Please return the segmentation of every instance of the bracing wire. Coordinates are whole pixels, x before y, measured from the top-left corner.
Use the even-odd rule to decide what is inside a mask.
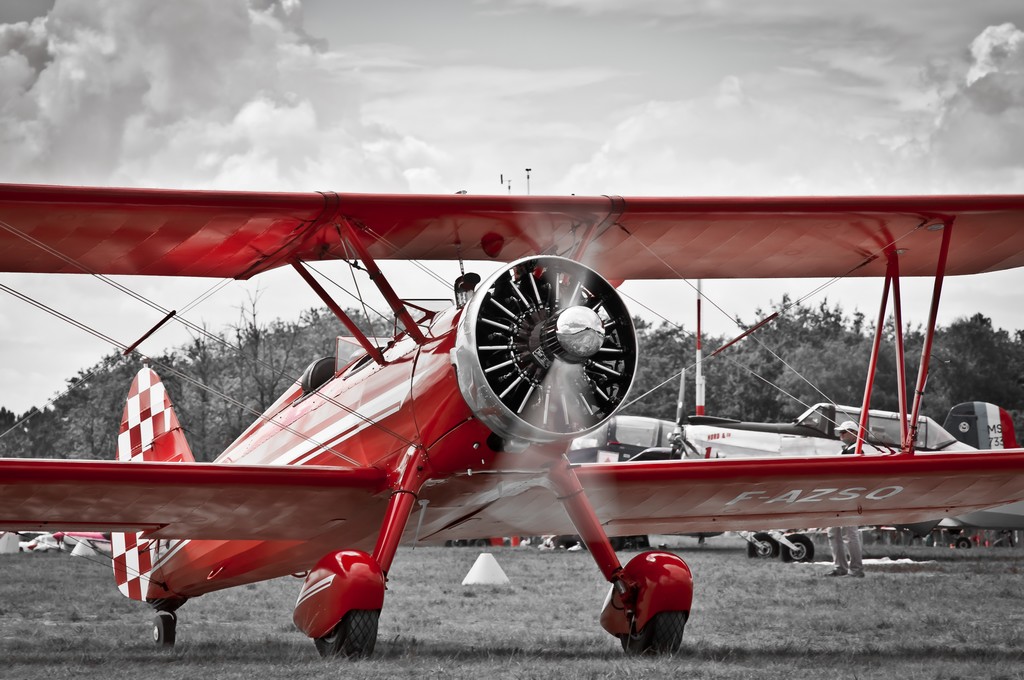
[[[169,312],[166,308],[112,279],[89,268],[83,264],[1,220],[0,227],[52,255],[94,277],[150,307],[165,314]],[[109,344],[124,350],[126,346],[111,338],[7,286],[0,284],[3,290],[82,330],[91,334]],[[318,394],[328,402],[410,446],[412,442],[372,419],[360,414],[355,410],[322,393]],[[176,314],[175,319],[194,332],[236,353],[241,353],[244,349],[239,345],[233,345],[223,338]],[[185,309],[191,309],[217,292],[230,283],[231,279],[225,279],[212,287],[188,304]],[[196,381],[192,381],[174,369],[170,369],[184,379],[218,396],[223,396],[231,401],[230,397],[218,394],[213,388]],[[253,359],[261,366],[274,370],[267,362],[256,357]],[[37,412],[31,412],[18,423],[22,423]],[[51,403],[64,394],[63,393],[46,403]],[[64,391],[67,393],[75,388],[77,384]],[[294,382],[298,378],[290,375],[288,377]],[[257,414],[253,409],[243,406],[247,410]]]
[[[879,248],[859,263],[840,275],[833,277],[805,294],[780,307],[777,313],[782,314],[838,282],[846,278],[868,261],[882,255],[900,241],[919,229],[921,224]],[[829,403],[834,405],[834,401],[820,390],[817,386],[769,347],[758,337],[751,335],[750,337],[774,358],[791,371]],[[750,368],[729,359],[730,361],[806,408],[808,404],[757,373]],[[696,287],[682,276],[680,272],[640,239],[636,239],[638,243],[663,265],[674,273],[695,291]],[[676,328],[683,331],[692,338],[692,334],[649,307],[620,291],[621,294]],[[706,294],[702,294],[703,298],[742,329],[739,321],[730,315],[713,300],[709,299]],[[657,387],[630,401],[625,408],[648,396],[654,391],[674,380],[671,378],[660,383]],[[631,233],[623,227],[623,231],[633,238]],[[674,378],[678,378],[682,371],[675,373]],[[705,362],[715,355],[703,358]],[[695,363],[687,367],[692,369]]]
[[[249,413],[314,445],[327,451],[353,465],[358,465],[358,462],[342,454],[285,424],[281,423],[219,390],[200,381],[171,366],[139,352],[135,353],[153,365],[159,367],[164,374],[174,375],[182,380],[219,398]],[[121,350],[126,349],[126,345],[98,331],[87,325],[1,283],[0,289],[76,327]],[[415,445],[411,441],[370,418],[362,415],[353,409],[321,393],[320,396],[330,403],[354,416],[394,437],[408,446]]]

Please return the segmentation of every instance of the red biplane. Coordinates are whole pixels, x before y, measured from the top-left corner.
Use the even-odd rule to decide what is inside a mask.
[[[371,654],[390,570],[399,543],[510,535],[579,534],[612,588],[599,622],[629,652],[678,650],[691,606],[693,581],[685,561],[668,552],[646,552],[621,565],[608,536],[845,524],[906,523],[1024,500],[1024,449],[986,453],[915,453],[913,442],[930,352],[926,346],[912,405],[903,395],[904,444],[898,455],[765,460],[701,460],[573,465],[564,456],[567,442],[599,427],[620,408],[634,378],[638,348],[629,313],[612,283],[637,278],[884,277],[883,312],[890,287],[898,310],[900,276],[934,276],[936,285],[926,340],[930,346],[942,277],[1024,266],[1024,196],[841,198],[687,198],[422,196],[178,191],[0,185],[0,271],[248,278],[276,267],[292,266],[361,343],[365,354],[346,365],[318,362],[212,463],[196,463],[157,373],[145,367],[130,388],[114,461],[0,460],[0,528],[113,531],[114,572],[121,592],[156,608],[156,640],[173,644],[177,609],[189,599],[217,589],[307,571],[292,618],[324,656]],[[303,262],[357,258],[388,301],[402,329],[382,348],[364,336],[310,274]],[[382,259],[485,260],[504,263],[482,284],[468,274],[455,283],[456,306],[434,313],[407,306],[379,271]]]

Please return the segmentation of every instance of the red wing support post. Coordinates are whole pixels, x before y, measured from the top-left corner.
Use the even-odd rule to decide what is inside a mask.
[[[921,404],[927,379],[931,349],[934,338],[937,315],[953,226],[952,218],[941,221],[935,221],[922,227],[931,231],[942,230],[942,239],[939,251],[930,310],[914,396],[912,411],[908,416],[905,355],[902,328],[902,313],[899,282],[900,276],[898,259],[899,251],[888,252],[888,262],[863,397],[856,451],[858,455],[863,453],[863,444],[868,434],[869,409],[889,294],[891,289],[894,301],[895,342],[901,434],[902,438],[900,454],[913,455]]]
[[[342,219],[341,224],[344,228],[346,240],[357,252],[371,279],[380,291],[408,333],[418,345],[424,344],[426,340],[421,330],[412,318],[405,306],[386,279],[368,250],[362,242],[358,231],[348,220]]]
[[[937,315],[953,226],[953,220],[947,219],[941,223],[937,222],[924,228],[931,230],[942,229],[942,239],[935,278],[929,318],[922,353],[914,399],[906,436],[903,443],[902,453],[913,455],[921,403],[927,379],[930,357],[934,336]]]
[[[880,306],[865,385],[856,444],[855,455],[863,455],[863,445],[868,435],[868,427],[870,400],[877,367],[877,362],[882,334],[887,308],[890,286],[893,279],[893,266],[897,257],[894,253],[889,255],[889,264],[886,272]]]
[[[901,442],[905,440],[908,428],[907,417],[907,403],[906,372],[901,298],[900,285],[900,274],[898,257],[890,257],[889,266],[892,276],[893,313],[894,317],[894,337],[896,356],[897,390],[900,420],[900,430]]]
[[[358,327],[354,322],[323,288],[303,265],[297,261],[293,261],[292,266],[316,294],[323,300],[325,304],[345,326],[352,334],[363,348],[377,364],[383,365],[385,361],[381,352]]]

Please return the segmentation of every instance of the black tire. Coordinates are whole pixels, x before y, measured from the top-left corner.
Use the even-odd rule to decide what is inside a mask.
[[[754,534],[755,543],[754,548],[755,556],[761,558],[777,558],[780,554],[780,544],[772,537],[768,533],[762,532]]]
[[[153,638],[155,643],[164,647],[173,647],[176,640],[176,616],[173,612],[163,611],[159,611],[154,619],[153,630]]]
[[[346,614],[333,630],[323,637],[314,639],[314,644],[321,657],[330,658],[342,656],[350,658],[362,658],[369,657],[373,652],[376,641],[380,610],[352,610]]]
[[[787,546],[781,544],[781,559],[785,562],[813,562],[814,556],[814,545],[810,538],[802,534],[793,534],[786,537],[795,547],[791,549]]]
[[[655,654],[673,654],[680,648],[687,618],[687,612],[677,611],[666,611],[655,615],[642,630],[635,634],[624,635],[620,636],[620,642],[624,651],[628,655]]]
[[[961,549],[970,549],[973,545],[971,541],[968,537],[961,536],[956,539],[955,544],[956,548]]]

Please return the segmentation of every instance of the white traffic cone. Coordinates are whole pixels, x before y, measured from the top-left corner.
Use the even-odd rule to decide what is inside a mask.
[[[511,583],[508,578],[494,557],[491,553],[481,553],[468,573],[462,582],[462,585],[502,585]]]

